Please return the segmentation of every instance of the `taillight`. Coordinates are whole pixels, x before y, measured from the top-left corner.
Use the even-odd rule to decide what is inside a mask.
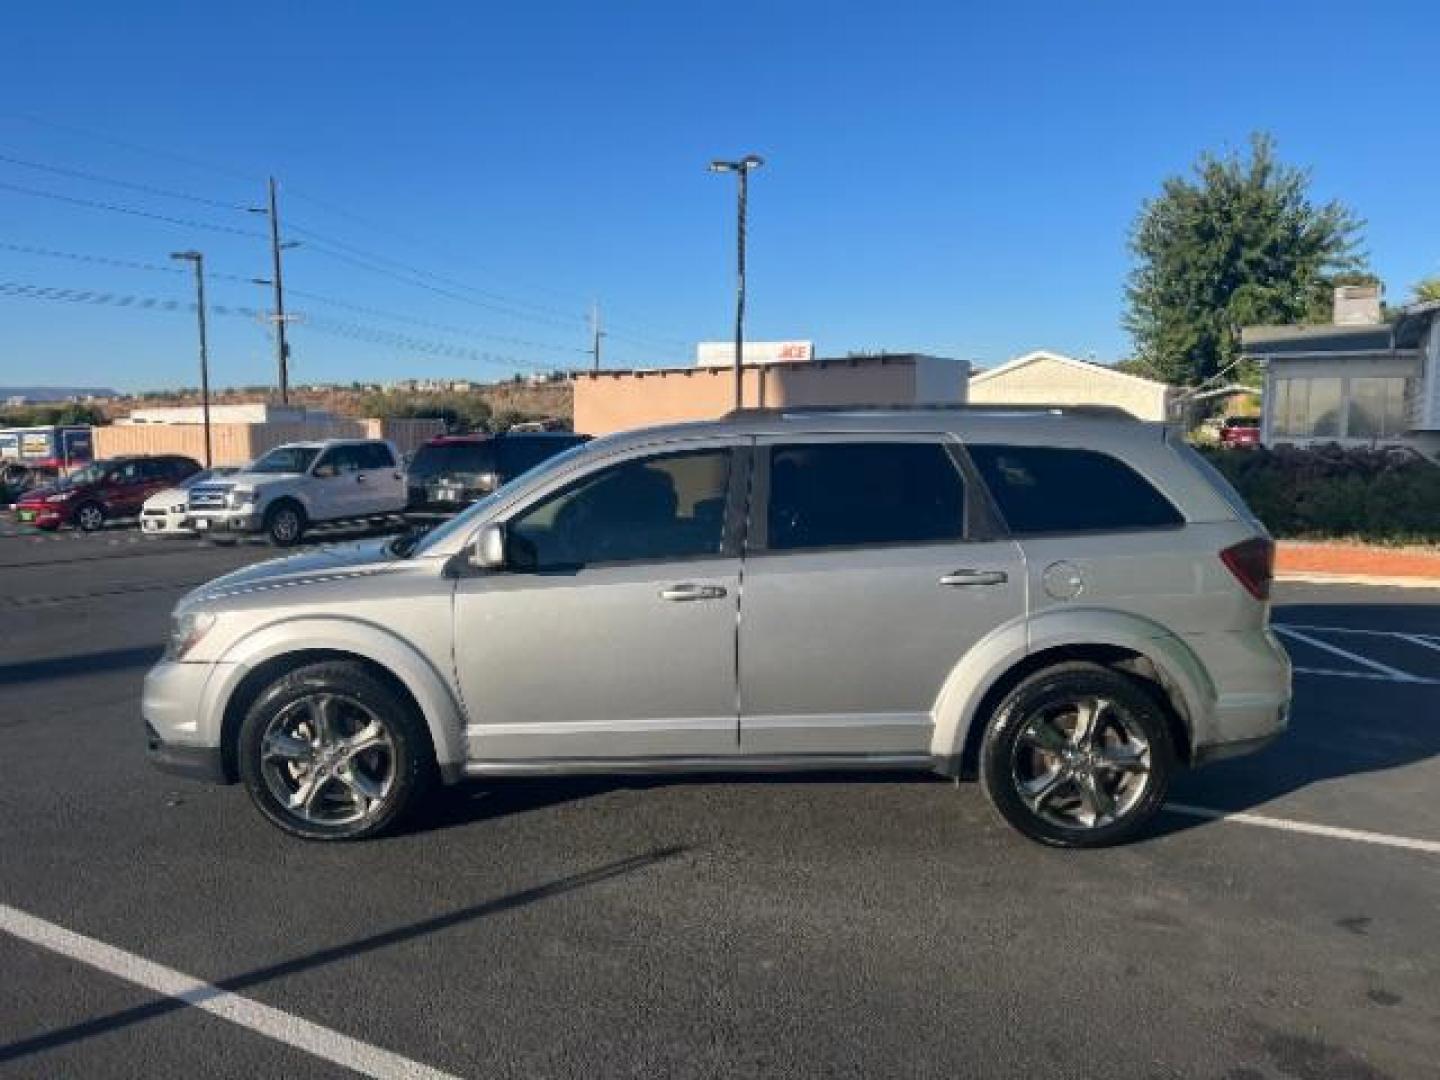
[[[1274,565],[1275,545],[1269,538],[1254,537],[1220,551],[1220,558],[1244,588],[1257,600],[1265,600],[1269,598]]]

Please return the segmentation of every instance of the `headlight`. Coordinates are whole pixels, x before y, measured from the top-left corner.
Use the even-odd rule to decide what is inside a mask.
[[[500,476],[494,472],[486,472],[478,475],[476,482],[478,489],[488,492],[494,492],[500,485]]]
[[[177,661],[183,659],[214,625],[215,618],[213,614],[202,612],[188,612],[174,617],[165,653],[165,660]]]
[[[253,501],[255,497],[255,491],[247,489],[237,489],[231,489],[228,499],[228,506],[233,509],[241,507],[245,504]]]

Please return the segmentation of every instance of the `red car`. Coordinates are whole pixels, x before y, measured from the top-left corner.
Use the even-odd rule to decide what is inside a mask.
[[[67,523],[85,531],[99,530],[108,519],[137,516],[145,500],[200,470],[201,466],[193,459],[176,454],[145,457],[125,457],[96,461],[51,485],[28,490],[15,504],[15,519],[20,524],[32,524],[43,529],[57,529]]]
[[[1261,441],[1261,421],[1259,417],[1249,416],[1232,416],[1225,419],[1219,434],[1221,445],[1227,447],[1252,447],[1259,446]]]

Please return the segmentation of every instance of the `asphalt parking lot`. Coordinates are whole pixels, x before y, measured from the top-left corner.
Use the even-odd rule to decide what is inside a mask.
[[[1299,670],[1291,732],[1264,753],[1183,776],[1152,836],[1123,848],[1091,853],[1052,852],[1023,840],[992,815],[977,787],[916,777],[821,776],[693,780],[510,781],[446,791],[405,834],[363,845],[315,846],[288,839],[262,822],[239,788],[206,788],[156,774],[146,765],[138,715],[139,682],[160,650],[171,605],[190,586],[273,552],[109,531],[89,537],[0,536],[0,1076],[334,1076],[353,1065],[376,1076],[1056,1076],[1284,1078],[1436,1076],[1440,1050],[1440,590],[1279,585],[1275,615]]]

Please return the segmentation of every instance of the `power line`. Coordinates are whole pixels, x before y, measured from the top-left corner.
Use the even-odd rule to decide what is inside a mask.
[[[189,272],[181,267],[120,259],[104,256],[63,251],[26,245],[0,242],[0,250],[118,268],[168,274],[185,274]],[[253,284],[253,277],[211,271],[207,266],[206,277],[248,284]]]
[[[189,228],[206,230],[257,239],[266,239],[262,234],[246,229],[180,218],[116,204],[84,199],[8,183],[0,182],[0,190],[7,190],[12,192],[89,208],[134,216]]]
[[[163,158],[244,181],[248,184],[264,178],[211,162],[183,155],[170,150],[157,148],[116,138],[112,135],[72,124],[49,120],[28,114],[11,112],[2,114],[36,126],[46,127],[110,144],[136,153]]]
[[[406,335],[351,322],[322,318],[304,319],[307,329],[323,334],[403,349],[407,351],[504,367],[523,367],[545,372],[556,370],[553,364]],[[0,297],[74,303],[170,313],[195,313],[196,303],[166,298],[119,293],[101,290],[43,286],[26,283],[0,281]],[[228,317],[241,317],[254,320],[267,318],[268,312],[248,306],[207,304],[207,313]]]
[[[228,210],[243,212],[248,208],[237,204],[107,176],[96,173],[21,159],[0,153],[0,161],[30,169],[93,182],[108,184],[140,192]]]
[[[428,328],[461,337],[488,340],[567,355],[583,351],[575,347],[486,332],[473,328],[432,321],[343,300],[319,293],[287,286],[286,293],[318,303],[357,313]],[[190,273],[183,268],[170,265],[156,264],[5,242],[0,242],[0,250],[124,269],[172,275]],[[252,285],[257,281],[253,277],[214,271],[207,266],[206,278]]]

